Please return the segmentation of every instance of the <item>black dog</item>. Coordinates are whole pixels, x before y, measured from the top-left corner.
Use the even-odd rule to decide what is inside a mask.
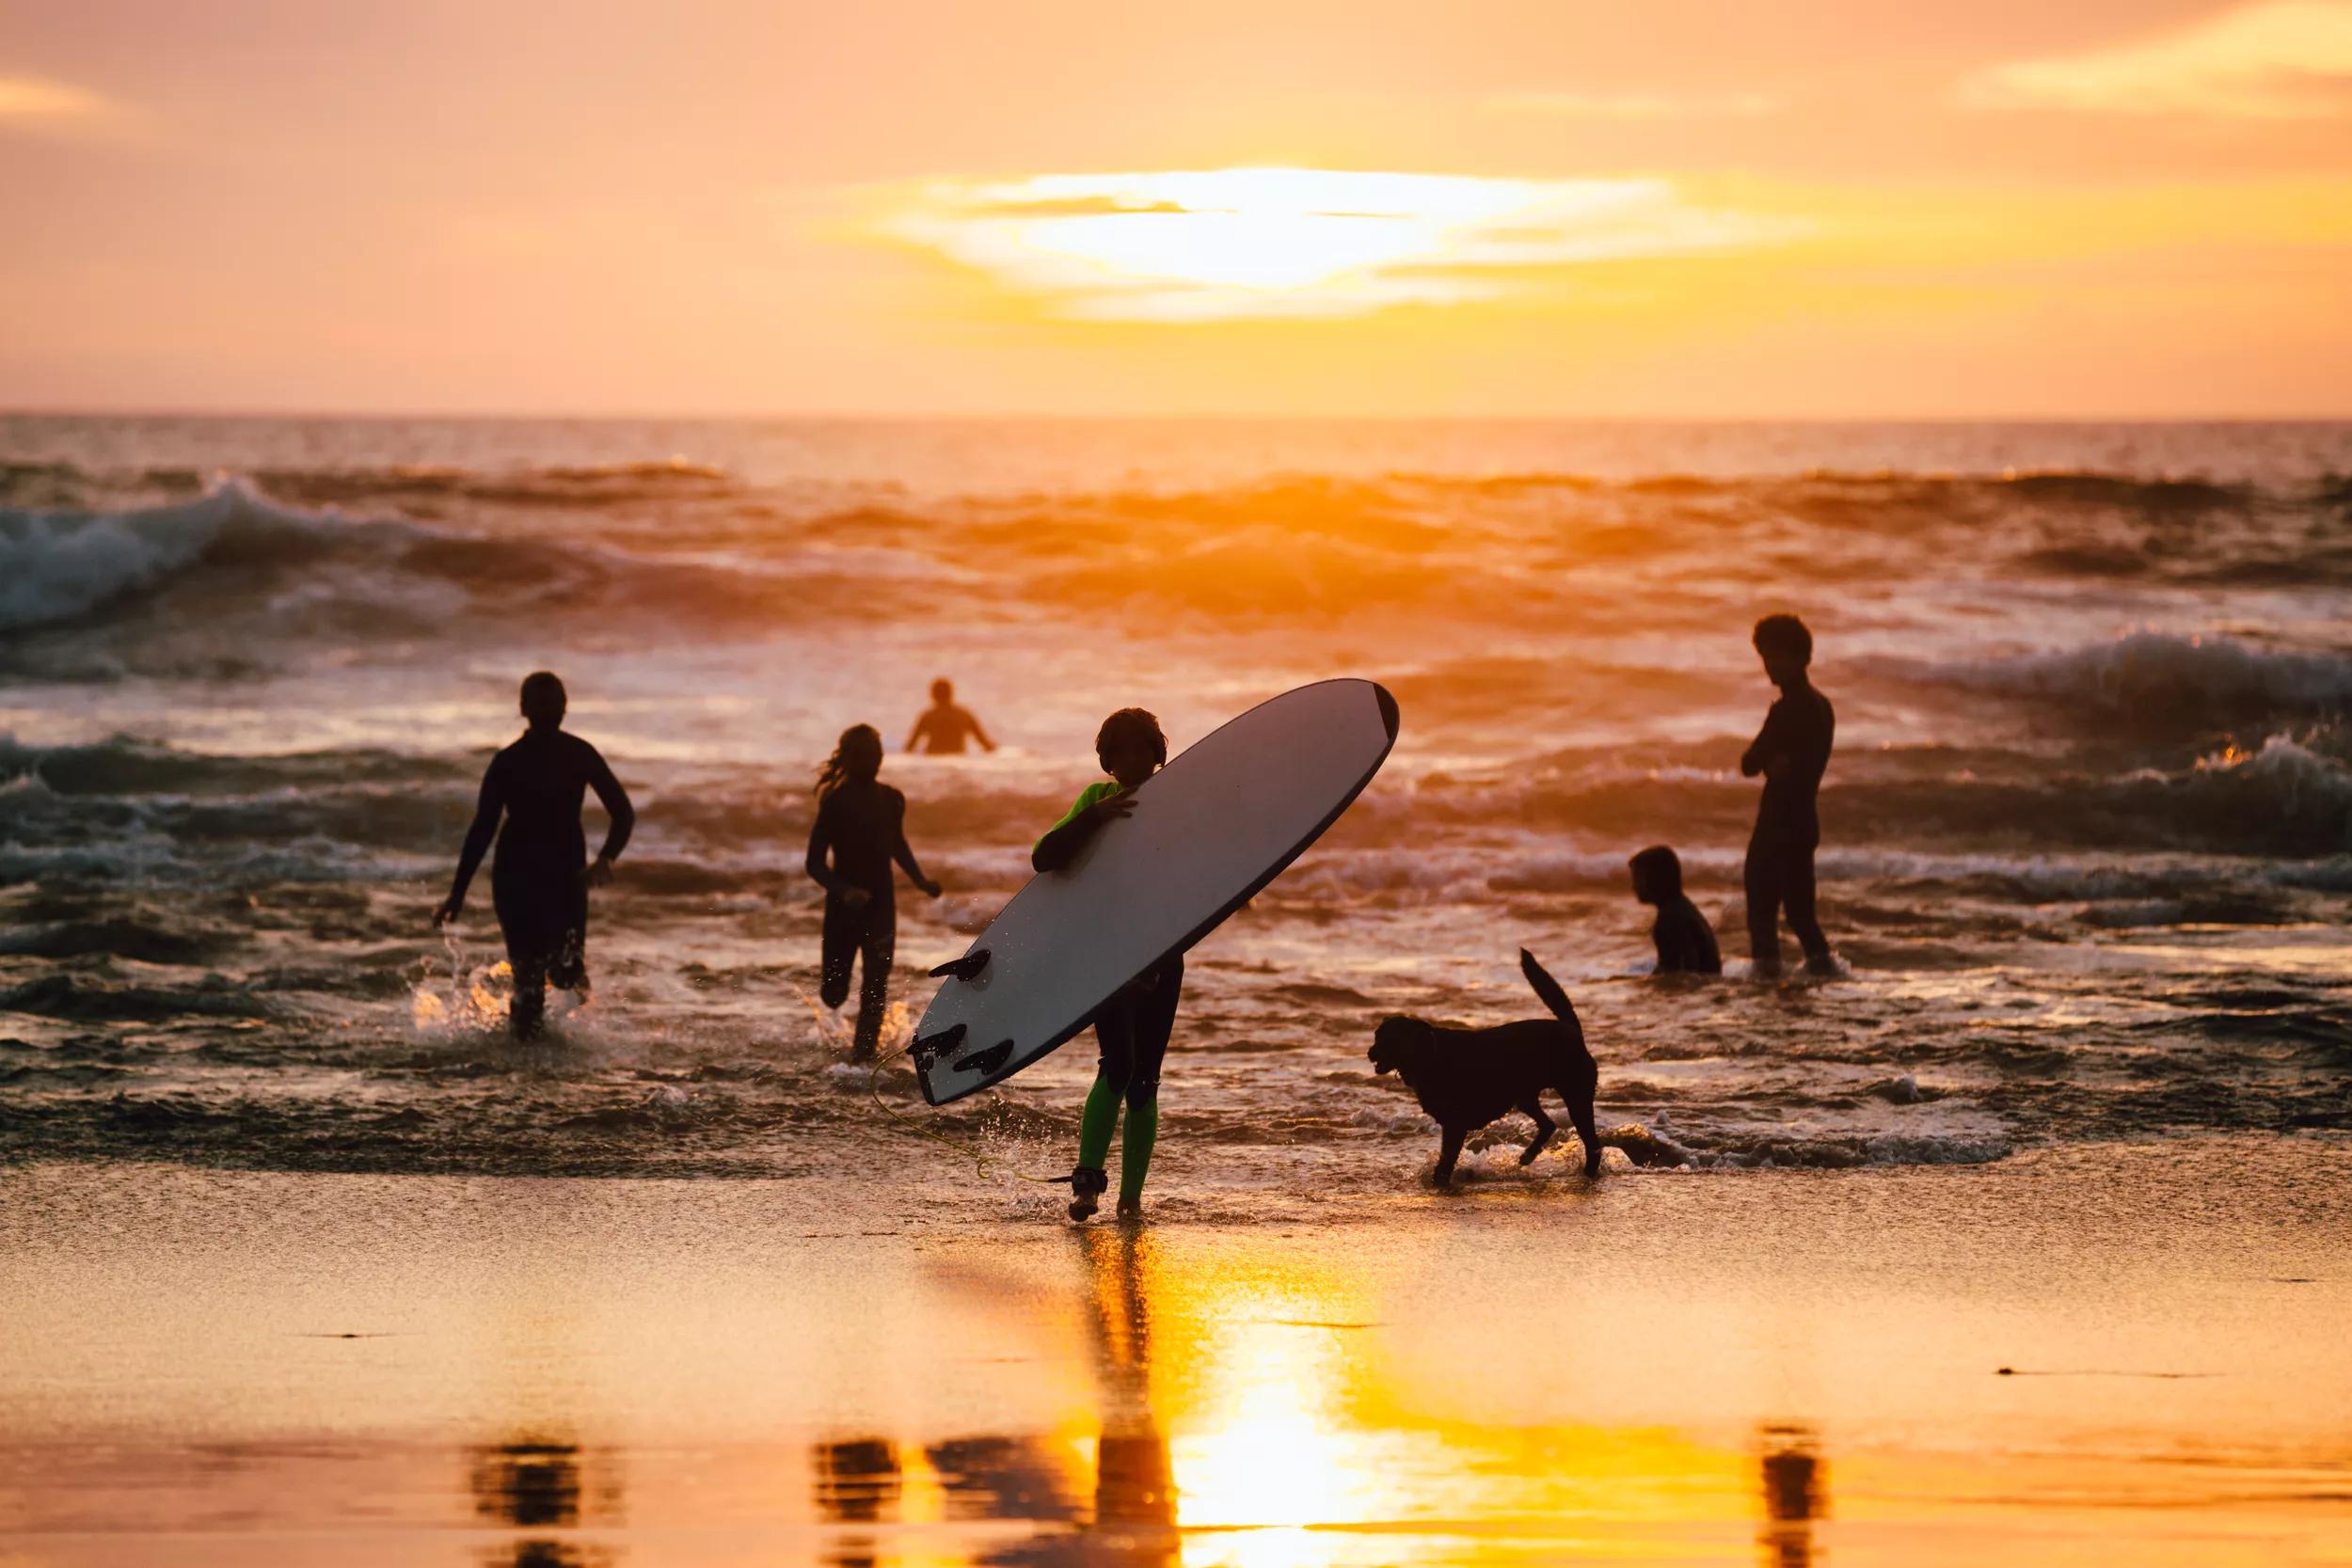
[[[1528,951],[1520,950],[1520,967],[1537,995],[1555,1015],[1555,1020],[1526,1020],[1481,1029],[1449,1028],[1405,1016],[1392,1016],[1380,1022],[1369,1056],[1376,1075],[1394,1070],[1414,1092],[1422,1109],[1439,1123],[1442,1139],[1434,1181],[1448,1186],[1466,1135],[1515,1108],[1528,1113],[1536,1124],[1536,1133],[1520,1157],[1521,1165],[1533,1163],[1557,1130],[1539,1103],[1539,1094],[1549,1087],[1561,1096],[1583,1146],[1586,1177],[1598,1175],[1602,1148],[1593,1121],[1597,1068],[1585,1045],[1580,1022],[1566,994]]]

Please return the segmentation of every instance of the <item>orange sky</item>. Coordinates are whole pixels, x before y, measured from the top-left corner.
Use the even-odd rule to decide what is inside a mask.
[[[0,407],[789,413],[1223,413],[1821,417],[2352,415],[2352,0],[1781,1],[1777,3],[1189,0],[1184,6],[882,0],[820,7],[730,0],[622,7],[596,0],[87,1],[0,12],[0,183],[11,219],[0,257]]]

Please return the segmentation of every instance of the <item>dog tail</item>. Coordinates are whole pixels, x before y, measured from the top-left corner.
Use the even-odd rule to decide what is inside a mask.
[[[1522,947],[1519,956],[1522,972],[1537,996],[1557,1018],[1581,1028],[1581,1023],[1570,1000],[1559,984],[1541,965],[1530,951]]]

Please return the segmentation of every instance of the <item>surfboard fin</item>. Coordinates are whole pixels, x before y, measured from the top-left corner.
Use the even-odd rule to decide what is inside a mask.
[[[1008,1038],[992,1047],[957,1059],[950,1063],[951,1069],[959,1071],[975,1070],[984,1073],[993,1072],[1002,1066],[1009,1056],[1014,1047],[1014,1040]]]
[[[977,977],[987,966],[992,956],[988,948],[977,948],[959,958],[943,963],[929,972],[931,977],[948,977],[962,981],[969,981]]]
[[[941,1054],[961,1046],[967,1032],[967,1024],[959,1022],[949,1028],[933,1035],[915,1037],[908,1048],[919,1069],[927,1071]]]

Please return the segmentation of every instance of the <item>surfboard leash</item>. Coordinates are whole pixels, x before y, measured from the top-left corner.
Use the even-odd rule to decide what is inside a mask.
[[[939,1144],[973,1161],[977,1174],[985,1179],[996,1162],[991,1155],[958,1139],[934,1130],[898,1111],[882,1097],[879,1090],[879,1074],[883,1066],[908,1053],[912,1046],[912,1041],[878,1057],[869,1068],[868,1090],[874,1103],[886,1115],[921,1137]],[[1037,1184],[1062,1186],[1069,1184],[1069,1176],[1044,1177],[1015,1171],[1009,1173],[1015,1180]]]

